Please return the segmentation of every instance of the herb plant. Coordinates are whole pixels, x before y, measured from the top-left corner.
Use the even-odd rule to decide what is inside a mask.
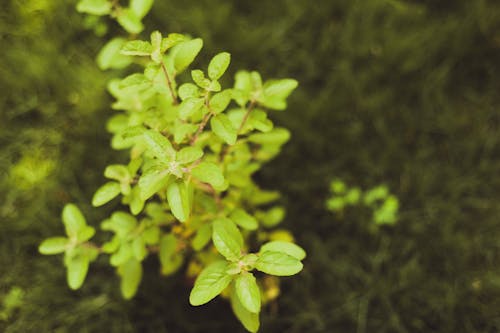
[[[303,249],[293,243],[293,236],[286,230],[271,230],[285,217],[283,208],[274,204],[280,196],[278,192],[262,190],[251,177],[266,162],[277,155],[290,136],[289,130],[274,126],[268,115],[269,110],[282,111],[287,107],[286,99],[298,85],[294,79],[284,79],[263,81],[259,73],[254,71],[237,71],[233,88],[223,88],[219,81],[231,63],[230,53],[222,52],[212,57],[206,69],[188,69],[202,49],[203,40],[175,33],[165,36],[155,30],[148,40],[116,37],[106,44],[97,57],[98,65],[103,69],[121,69],[133,64],[140,66],[140,71],[109,82],[108,90],[116,100],[111,107],[118,112],[107,122],[107,129],[112,133],[111,148],[129,151],[129,161],[124,164],[113,164],[106,167],[103,175],[109,180],[96,190],[91,203],[97,208],[119,197],[126,211],[116,211],[101,223],[101,229],[112,234],[109,240],[100,246],[90,241],[95,232],[76,205],[68,203],[61,213],[67,236],[48,238],[40,244],[39,251],[43,254],[64,254],[68,285],[73,289],[81,288],[87,274],[89,264],[101,254],[107,254],[121,279],[120,287],[123,297],[128,299],[136,294],[143,274],[142,261],[150,255],[158,256],[163,275],[172,275],[183,267],[188,275],[196,279],[188,301],[195,306],[205,304],[219,295],[229,299],[234,313],[248,331],[255,332],[259,327],[259,315],[262,305],[276,298],[279,293],[279,283],[276,276],[295,275],[303,269],[302,261],[306,255]],[[103,24],[97,16],[111,16],[133,36],[143,30],[142,19],[151,8],[152,1],[131,1],[128,7],[120,6],[117,1],[95,0],[81,0],[76,7],[79,11],[94,15],[90,21],[102,32]]]

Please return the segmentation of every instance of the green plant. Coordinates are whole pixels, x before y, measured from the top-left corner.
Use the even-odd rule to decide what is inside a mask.
[[[386,186],[382,185],[377,186],[363,192],[360,188],[356,187],[350,188],[342,181],[338,179],[334,179],[330,184],[331,197],[326,202],[327,209],[341,214],[347,206],[363,205],[370,208],[372,211],[372,218],[374,225],[392,224],[396,223],[398,218],[399,201],[396,196],[391,194]]]
[[[39,251],[43,254],[64,254],[64,263],[67,269],[67,281],[71,289],[79,289],[86,278],[89,265],[101,253],[110,254],[110,264],[115,267],[121,279],[122,296],[129,299],[136,294],[143,272],[141,263],[148,255],[157,254],[163,275],[170,275],[185,267],[187,276],[197,277],[190,295],[191,305],[205,304],[220,294],[230,300],[233,311],[248,331],[258,331],[261,305],[275,298],[279,293],[277,276],[295,275],[302,270],[305,251],[294,243],[291,234],[285,230],[271,230],[285,217],[283,208],[274,204],[280,196],[278,192],[262,190],[252,179],[252,175],[277,154],[291,135],[285,128],[275,128],[267,114],[268,110],[285,111],[287,98],[298,84],[292,79],[262,81],[258,72],[237,71],[233,89],[223,89],[219,81],[228,68],[231,58],[228,52],[217,53],[210,61],[206,72],[196,68],[190,72],[192,82],[179,83],[190,76],[182,75],[194,61],[204,45],[201,39],[173,33],[165,37],[158,31],[153,31],[149,41],[114,38],[104,46],[96,60],[102,69],[122,69],[133,63],[144,69],[122,78],[109,81],[108,90],[116,100],[111,107],[120,111],[107,122],[107,129],[113,134],[111,147],[118,150],[129,150],[129,163],[108,165],[103,175],[110,180],[98,189],[92,199],[92,206],[101,206],[120,196],[122,204],[128,206],[130,213],[118,210],[101,223],[101,229],[113,233],[112,239],[100,246],[90,241],[95,233],[75,204],[67,204],[61,213],[67,236],[48,238],[40,244]],[[141,20],[151,8],[152,1],[131,1],[128,7],[122,7],[116,1],[96,0],[81,0],[77,7],[79,11],[99,16],[110,15],[131,34],[138,34],[144,29]],[[93,18],[93,23],[99,34],[103,31],[102,21]],[[255,270],[265,273],[253,275]]]

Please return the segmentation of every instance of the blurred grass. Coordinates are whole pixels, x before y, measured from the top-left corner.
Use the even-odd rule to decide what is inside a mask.
[[[276,122],[291,129],[293,137],[283,153],[257,176],[261,185],[282,190],[288,212],[285,226],[291,228],[308,252],[305,270],[297,277],[284,279],[282,298],[264,312],[262,332],[489,332],[500,331],[500,158],[499,112],[500,98],[500,4],[494,0],[460,1],[335,0],[316,3],[289,0],[259,1],[185,0],[181,2],[157,1],[146,27],[167,32],[183,32],[204,38],[206,58],[222,49],[232,53],[232,70],[243,68],[260,70],[264,77],[294,77],[301,83],[284,113],[275,113]],[[199,309],[187,306],[188,287],[179,276],[170,279],[160,278],[155,260],[147,261],[147,271],[138,296],[131,302],[121,300],[116,286],[117,278],[103,259],[93,266],[81,292],[68,291],[60,258],[39,256],[35,249],[42,238],[62,232],[58,214],[65,202],[76,201],[95,225],[107,212],[90,208],[88,201],[100,182],[104,165],[121,157],[107,148],[108,137],[104,130],[110,100],[103,89],[109,73],[100,73],[93,60],[104,40],[83,29],[83,19],[70,4],[51,1],[22,0],[8,2],[0,15],[0,38],[4,46],[0,61],[0,104],[0,298],[16,287],[23,289],[22,306],[0,324],[4,332],[241,332],[226,303],[219,300]],[[401,219],[396,227],[384,229],[374,235],[367,230],[368,217],[358,210],[348,210],[341,219],[323,209],[330,181],[336,176],[355,186],[370,187],[385,182],[401,201]]]

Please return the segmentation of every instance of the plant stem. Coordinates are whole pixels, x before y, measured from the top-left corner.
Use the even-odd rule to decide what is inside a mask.
[[[195,134],[192,138],[189,145],[193,145],[196,141],[208,122],[211,116],[214,114],[210,106],[209,101],[209,93],[207,93],[205,97],[205,104],[207,107],[209,111],[204,117],[197,130]]]
[[[172,82],[169,76],[165,65],[163,61],[161,61],[161,67],[165,76],[167,83],[168,88],[170,92],[173,102],[174,106],[178,104],[178,100],[176,96],[175,92],[172,85]]]

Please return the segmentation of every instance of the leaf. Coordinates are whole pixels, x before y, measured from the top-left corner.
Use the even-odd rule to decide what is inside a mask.
[[[186,184],[181,180],[179,180],[168,185],[167,190],[167,197],[168,203],[171,209],[172,213],[179,221],[184,222],[189,218],[190,212],[190,203],[188,191]]]
[[[209,104],[212,111],[216,114],[218,114],[224,111],[227,107],[231,101],[232,96],[232,92],[229,88],[219,93],[213,95],[211,99]]]
[[[138,185],[140,193],[140,198],[145,201],[151,197],[158,192],[167,185],[170,176],[167,170],[163,169],[159,167],[152,167],[147,170],[143,173],[139,179]]]
[[[82,0],[80,1],[79,1],[76,8],[78,12],[101,16],[102,15],[106,15],[110,13],[112,8],[111,2],[107,0]]]
[[[302,270],[303,264],[297,259],[287,254],[279,252],[267,251],[260,254],[255,266],[258,270],[271,275],[282,276],[288,276],[296,274]]]
[[[86,225],[85,219],[81,212],[76,205],[72,204],[66,204],[63,210],[62,215],[62,219],[66,230],[66,234],[71,238],[77,238],[78,234],[82,228]]]
[[[211,80],[216,80],[220,78],[225,72],[229,66],[231,57],[229,53],[226,52],[222,52],[213,57],[209,64],[208,69],[208,75]]]
[[[244,107],[249,100],[250,94],[253,90],[251,77],[249,71],[238,71],[235,76],[235,82],[233,94],[234,94],[234,98],[236,102],[239,106]]]
[[[211,81],[205,77],[205,76],[202,70],[196,69],[197,70],[192,70],[191,73],[192,80],[200,87],[204,89],[207,89],[210,85]]]
[[[38,249],[41,254],[48,255],[57,254],[61,253],[65,251],[67,246],[69,243],[69,239],[68,239],[64,237],[52,237],[46,239],[40,244]]]
[[[198,38],[191,40],[180,43],[176,52],[174,56],[174,67],[177,73],[179,73],[186,69],[194,60],[197,55],[200,51],[203,45],[202,39]]]
[[[174,142],[178,144],[180,144],[187,136],[192,134],[197,130],[198,126],[193,124],[185,123],[180,123],[175,127],[174,134]]]
[[[131,213],[134,215],[138,215],[143,209],[145,204],[145,200],[142,199],[140,195],[140,190],[138,187],[134,187],[132,191],[130,193],[128,199]]]
[[[104,176],[107,178],[116,180],[120,182],[125,182],[129,180],[130,176],[127,166],[122,165],[118,164],[114,164],[116,165],[111,165],[107,166],[104,172]]]
[[[303,260],[306,256],[306,252],[299,246],[293,243],[282,241],[273,241],[265,244],[260,248],[260,253],[266,252],[268,251],[285,253],[299,260]]]
[[[135,40],[133,41],[129,41],[125,43],[121,49],[121,54],[131,56],[150,56],[150,55],[153,50],[153,49],[152,45],[148,42],[140,40]]]
[[[128,32],[132,34],[137,34],[141,32],[144,28],[144,27],[141,21],[141,18],[137,16],[137,14],[133,11],[130,9],[126,8],[122,10],[121,10],[119,15],[117,16],[117,20],[120,25]]]
[[[207,223],[207,224],[202,225],[197,231],[195,236],[192,241],[191,245],[195,251],[199,251],[206,246],[211,239],[212,233],[212,225]]]
[[[280,80],[270,80],[265,83],[263,89],[262,93],[257,100],[264,106],[276,110],[283,110],[287,108],[286,99],[291,93],[298,85],[298,81],[291,79],[282,79]]]
[[[125,212],[117,211],[111,215],[110,219],[105,220],[101,223],[101,227],[103,230],[107,230],[115,232],[120,238],[124,238],[137,227],[137,221],[135,217]]]
[[[183,262],[183,258],[177,251],[178,246],[179,242],[177,238],[172,234],[167,234],[161,238],[160,243],[159,257],[162,268],[161,269],[162,274],[167,275],[171,274],[178,270]]]
[[[210,123],[212,131],[220,138],[224,141],[230,145],[236,144],[237,136],[237,129],[233,127],[232,123],[227,116],[223,114],[219,114],[211,119]]]
[[[139,236],[140,237],[135,238],[132,243],[132,249],[134,257],[139,261],[141,261],[147,256],[148,252],[145,245],[143,238]]]
[[[256,133],[249,136],[248,139],[250,142],[257,143],[262,145],[267,144],[272,144],[281,145],[288,141],[290,137],[290,133],[287,129],[283,128],[276,128],[271,131],[266,133]]]
[[[142,278],[142,265],[137,259],[131,259],[118,267],[118,272],[121,277],[121,282],[120,287],[122,295],[125,299],[130,299],[136,294],[137,290]]]
[[[162,54],[161,50],[162,36],[160,32],[159,31],[155,31],[151,33],[151,42],[152,48],[153,50],[151,54],[151,58],[155,63],[160,64],[162,61]]]
[[[163,162],[167,162],[173,160],[175,156],[175,151],[172,146],[169,140],[157,131],[153,130],[148,130],[143,134],[144,140],[148,148],[154,156]]]
[[[73,290],[79,289],[82,285],[84,281],[88,271],[89,259],[86,255],[80,254],[70,258],[66,260],[67,274],[67,282],[70,288]]]
[[[144,89],[150,86],[151,86],[152,83],[144,74],[136,73],[128,76],[120,81],[119,86],[122,89],[132,88],[139,89]]]
[[[154,0],[131,0],[130,3],[130,8],[138,18],[142,18],[146,16],[153,6]]]
[[[230,218],[231,220],[241,227],[248,230],[256,230],[258,227],[258,223],[256,219],[252,216],[242,209],[236,209],[231,213]]]
[[[210,184],[216,188],[221,188],[224,184],[224,177],[221,170],[219,166],[214,163],[210,162],[202,162],[191,170],[191,174],[196,178],[201,181]]]
[[[179,96],[183,101],[189,98],[194,98],[199,97],[199,89],[195,84],[191,83],[183,83],[179,88],[178,92]]]
[[[77,238],[77,240],[79,243],[87,241],[95,235],[95,228],[94,228],[90,226],[86,225],[79,231]]]
[[[161,46],[161,51],[162,53],[166,52],[169,49],[176,45],[180,42],[184,40],[185,40],[185,36],[181,34],[175,33],[170,33],[167,37],[162,39]]]
[[[281,223],[285,216],[285,210],[282,206],[277,206],[272,208],[266,212],[261,214],[259,214],[259,219],[260,219],[263,226],[267,228],[271,228],[274,227],[280,223]]]
[[[258,286],[255,278],[253,274],[248,272],[244,272],[236,277],[235,282],[235,287],[236,293],[240,302],[243,306],[247,310],[253,313],[260,313],[261,303],[260,290]]]
[[[241,303],[237,295],[235,290],[233,289],[230,296],[230,300],[232,309],[234,313],[239,320],[246,329],[251,332],[257,332],[259,328],[260,324],[259,320],[259,316],[257,313],[253,313],[247,310]]]
[[[186,147],[182,149],[176,154],[176,161],[181,164],[187,164],[195,161],[199,159],[203,156],[203,150],[198,147]]]
[[[233,276],[226,274],[227,264],[225,261],[218,261],[211,264],[202,271],[196,280],[193,288],[191,291],[189,300],[191,305],[198,306],[207,303],[221,293],[229,284],[232,280]]]
[[[240,231],[234,223],[230,219],[226,218],[217,218],[213,223],[213,227],[212,238],[214,245],[220,254],[224,256],[228,260],[233,261],[237,261],[241,257],[243,248],[243,238]]]
[[[105,204],[113,199],[121,193],[121,188],[119,183],[112,181],[114,182],[109,182],[100,187],[95,193],[92,199],[92,205],[95,207],[101,206]]]
[[[132,59],[120,53],[120,51],[126,41],[124,38],[113,38],[102,48],[97,56],[96,60],[98,65],[101,70],[114,69],[121,69],[127,66],[132,63]]]
[[[197,112],[204,104],[204,102],[203,98],[188,98],[184,100],[183,100],[181,104],[179,106],[179,118],[183,120],[185,120],[193,114]]]

